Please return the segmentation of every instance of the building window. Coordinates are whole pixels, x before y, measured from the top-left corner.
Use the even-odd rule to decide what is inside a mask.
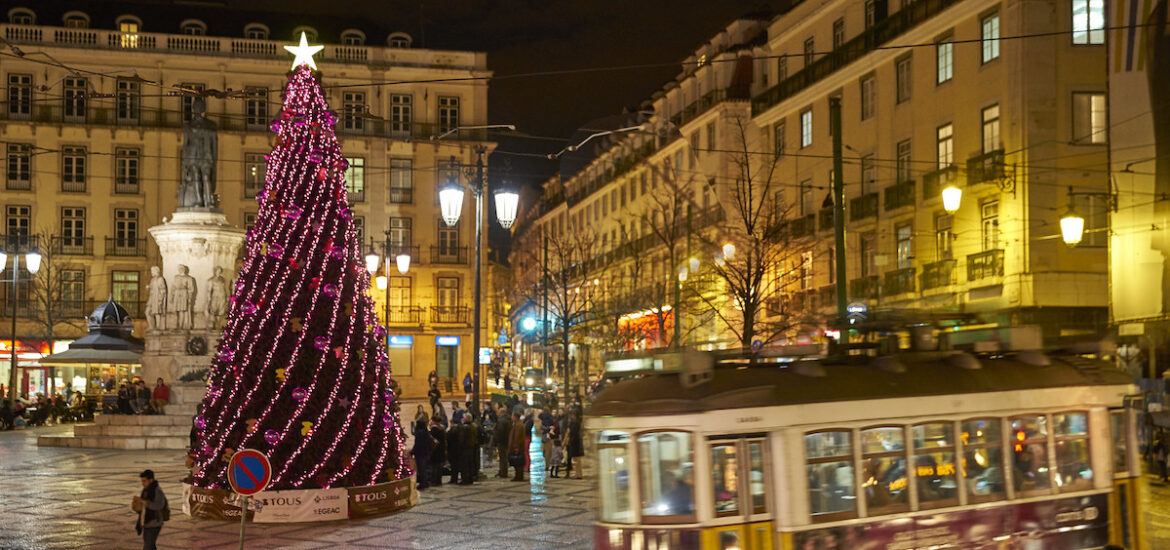
[[[1004,478],[1002,474],[1003,454],[1001,423],[1000,419],[975,419],[961,422],[963,450],[963,458],[961,466],[966,484],[969,503],[974,503],[1001,500],[1005,497]]]
[[[71,119],[84,119],[86,116],[86,95],[88,86],[87,80],[83,78],[69,77],[64,79],[63,84],[63,98],[64,106],[63,113],[66,118]]]
[[[668,517],[683,521],[694,517],[694,496],[672,489],[685,480],[693,479],[694,445],[692,433],[684,432],[653,432],[639,435],[637,441],[639,456],[647,458],[640,461],[640,484],[641,508],[643,517],[663,518]]]
[[[116,94],[117,118],[119,122],[137,122],[139,118],[140,106],[140,83],[135,81],[119,79],[116,85]]]
[[[194,101],[197,93],[205,90],[205,85],[200,83],[180,83],[179,87],[190,91],[180,96],[182,118],[183,122],[188,122],[192,121],[194,117],[193,108]]]
[[[303,32],[306,37],[307,41],[311,43],[318,41],[318,33],[314,28],[307,26],[299,26],[294,28],[291,39],[295,42],[299,42],[299,39]]]
[[[438,247],[440,256],[452,256],[458,254],[459,242],[459,224],[453,227],[450,227],[440,221],[438,231]]]
[[[952,124],[947,124],[937,128],[936,135],[937,168],[942,169],[946,168],[953,164],[953,128]]]
[[[813,141],[813,113],[811,108],[807,108],[800,113],[801,129],[801,148],[805,148],[811,146]]]
[[[983,250],[986,251],[1000,249],[999,213],[998,210],[998,201],[988,201],[981,204],[981,233]]]
[[[786,147],[785,132],[785,121],[782,120],[774,124],[773,129],[773,138],[774,152],[777,157],[781,157],[784,156]]]
[[[134,209],[115,209],[115,246],[120,248],[123,247],[136,247],[138,236],[138,210]]]
[[[1057,488],[1062,492],[1085,490],[1093,488],[1093,473],[1091,462],[1087,414],[1083,412],[1071,412],[1063,414],[1054,414],[1053,421],[1055,434],[1056,476]]]
[[[362,130],[364,127],[364,116],[366,113],[366,96],[364,92],[343,92],[343,128],[347,130]]]
[[[181,30],[181,34],[195,36],[202,36],[206,34],[206,25],[199,21],[189,20],[181,23],[180,30]]]
[[[266,159],[264,154],[256,153],[246,153],[244,161],[244,196],[247,198],[255,197],[258,193],[264,187],[266,175]]]
[[[912,435],[914,450],[914,478],[916,482],[918,498],[918,509],[931,509],[958,505],[957,476],[957,468],[955,460],[954,424],[950,422],[939,422],[912,426]]]
[[[393,33],[387,37],[387,45],[391,48],[411,48],[412,40],[410,36],[404,33]]]
[[[345,178],[348,200],[351,202],[362,202],[365,200],[364,193],[365,188],[364,183],[364,157],[345,157],[348,163],[348,167],[345,172]]]
[[[460,306],[459,296],[460,292],[459,281],[458,277],[436,277],[436,289],[439,307],[443,307],[447,308]]]
[[[981,116],[982,120],[982,137],[983,153],[989,153],[1003,148],[1000,141],[1000,114],[998,105],[993,105],[982,110]]]
[[[113,271],[111,274],[111,296],[115,301],[133,311],[139,303],[139,272],[135,271]]]
[[[876,166],[873,155],[863,155],[860,159],[861,187],[862,194],[868,194],[876,191]]]
[[[913,180],[911,162],[911,144],[910,140],[903,140],[897,143],[896,178],[899,183]]]
[[[708,152],[715,153],[717,148],[716,143],[716,130],[715,123],[711,122],[706,125],[706,144]]]
[[[61,210],[61,232],[62,246],[66,248],[77,247],[83,247],[85,243],[86,215],[85,208],[79,207],[63,207]]]
[[[862,480],[875,480],[866,488],[867,511],[870,516],[906,512],[910,511],[909,500],[909,491],[903,428],[899,426],[890,426],[861,430],[861,442],[863,455],[862,466]]]
[[[352,46],[359,46],[364,45],[365,39],[364,34],[359,31],[351,31],[342,32],[341,39],[343,45]]]
[[[939,261],[952,259],[953,255],[952,247],[953,237],[953,215],[945,214],[940,214],[935,217],[935,231],[936,259]]]
[[[1051,485],[1051,472],[1049,468],[1048,435],[1047,417],[1043,415],[1035,415],[1015,418],[1011,420],[1011,428],[1013,447],[1012,463],[1013,472],[1012,478],[1018,496],[1047,492]]]
[[[876,237],[873,232],[861,234],[859,240],[860,271],[863,278],[872,275],[876,275],[875,269],[876,245]]]
[[[413,202],[413,173],[412,160],[403,158],[392,158],[390,161],[390,187],[389,200],[392,203],[407,204]]]
[[[787,64],[788,59],[787,54],[782,54],[777,61],[777,83],[783,82],[788,76]]]
[[[460,106],[458,97],[439,97],[439,129],[440,133],[451,131],[457,129],[460,123]]]
[[[8,114],[14,118],[26,118],[31,114],[32,92],[32,76],[28,74],[8,74]]]
[[[867,30],[873,27],[876,22],[876,0],[866,0],[864,5],[865,29]]]
[[[139,174],[140,150],[133,148],[115,148],[115,193],[137,193],[139,189]]]
[[[1104,144],[1107,140],[1105,93],[1073,93],[1073,142],[1080,144]]]
[[[391,128],[391,132],[398,136],[411,136],[412,112],[412,95],[396,94],[391,96],[391,111],[390,116]]]
[[[246,100],[245,106],[246,124],[250,127],[267,127],[269,123],[268,108],[268,92],[266,88],[250,86],[245,88]]]
[[[138,34],[140,30],[140,22],[135,18],[128,16],[120,17],[117,23],[118,29],[121,34],[120,44],[122,48],[132,49],[138,47]]]
[[[806,458],[806,477],[816,483],[809,483],[809,495],[810,513],[814,519],[830,520],[835,518],[822,518],[829,514],[856,514],[856,501],[851,432],[842,430],[805,434]]]
[[[1104,44],[1105,38],[1105,0],[1072,0],[1072,36],[1073,44],[1082,45],[1095,45]]]
[[[255,223],[257,216],[257,212],[245,212],[244,216],[245,224],[245,228],[251,228]]]
[[[359,243],[365,243],[365,216],[354,216],[353,219],[352,224],[355,230],[357,237]]]
[[[804,67],[807,68],[814,62],[815,52],[815,43],[813,37],[809,37],[804,41],[803,50]]]
[[[1000,53],[1000,34],[999,13],[986,16],[981,23],[981,59],[984,64],[998,58]]]
[[[690,144],[690,155],[688,155],[688,169],[694,170],[695,166],[695,161],[700,147],[699,140],[701,135],[697,132],[692,133],[689,140]]]
[[[950,81],[953,76],[953,43],[948,41],[943,41],[936,44],[937,76],[937,83],[940,84]]]
[[[813,192],[813,183],[812,179],[807,179],[800,182],[798,190],[799,196],[799,216],[806,216],[814,212],[812,202]]]
[[[7,190],[31,190],[31,146],[26,144],[9,143],[7,147]]]
[[[64,26],[71,29],[87,29],[89,26],[89,17],[81,12],[67,12],[63,18]]]
[[[832,28],[833,50],[836,50],[843,46],[845,42],[844,18],[839,18],[833,22]]]
[[[64,310],[71,313],[83,313],[83,309],[85,297],[85,270],[65,269],[61,271],[60,307]]]
[[[412,222],[411,218],[405,217],[391,217],[389,220],[389,229],[387,235],[389,245],[393,247],[409,247],[412,243]]]
[[[1073,195],[1073,208],[1085,218],[1083,240],[1076,246],[1081,247],[1090,246],[1103,247],[1107,245],[1108,229],[1108,207],[1109,197],[1101,195]]]
[[[31,230],[31,207],[26,205],[10,205],[6,207],[6,234],[10,237],[16,236],[21,237],[29,237]]]
[[[84,192],[86,189],[86,150],[82,147],[62,147],[62,191],[75,192]]]
[[[867,120],[873,117],[876,111],[876,77],[869,76],[862,79],[860,83],[861,106],[861,120]]]
[[[896,87],[897,103],[902,103],[911,99],[912,93],[912,58],[909,56],[899,59],[896,63]]]
[[[244,30],[244,34],[247,39],[256,40],[267,40],[269,36],[269,29],[265,25],[257,23],[251,23],[246,26]]]
[[[9,14],[10,23],[14,25],[35,25],[36,18],[35,17],[35,13],[26,9],[18,9],[11,10]]]
[[[407,276],[391,276],[388,281],[389,299],[389,304],[391,308],[406,308],[413,306],[412,297],[412,279]]]
[[[913,236],[911,224],[898,225],[895,229],[896,252],[897,266],[898,269],[906,269],[911,267],[913,256],[912,236]]]

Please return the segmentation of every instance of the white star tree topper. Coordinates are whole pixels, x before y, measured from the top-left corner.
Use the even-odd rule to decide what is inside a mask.
[[[306,64],[313,70],[318,70],[312,56],[316,53],[322,50],[325,46],[321,45],[312,46],[308,45],[306,33],[302,31],[299,46],[284,46],[284,48],[295,56],[292,67],[292,71],[296,69],[300,66]]]

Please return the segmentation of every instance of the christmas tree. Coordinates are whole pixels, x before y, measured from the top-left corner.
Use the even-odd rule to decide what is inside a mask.
[[[369,275],[361,262],[360,245],[347,200],[344,174],[347,166],[333,128],[337,117],[329,111],[311,57],[299,55],[283,94],[283,108],[271,127],[277,137],[268,159],[265,189],[257,196],[260,206],[256,221],[247,234],[246,252],[210,376],[207,392],[194,419],[197,438],[191,453],[196,464],[194,486],[226,489],[228,458],[239,449],[252,448],[268,454],[274,471],[270,490],[363,486],[412,475],[403,455],[403,433],[398,421],[396,394],[383,341],[386,332],[375,320],[369,292]]]

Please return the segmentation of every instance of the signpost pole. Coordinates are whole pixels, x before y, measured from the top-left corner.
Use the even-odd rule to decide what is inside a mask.
[[[241,514],[240,512],[241,517],[239,541],[239,550],[244,550],[244,549],[246,518],[246,514],[248,507],[250,496],[244,495],[240,508]]]

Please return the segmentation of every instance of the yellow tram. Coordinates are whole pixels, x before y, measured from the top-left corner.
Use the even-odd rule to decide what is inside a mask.
[[[586,419],[599,486],[594,548],[610,550],[721,549],[797,549],[802,550],[956,548],[1001,549],[1029,548],[1092,549],[1115,543],[1129,550],[1143,549],[1137,485],[1140,469],[1130,396],[1136,392],[1128,375],[1107,362],[1076,355],[1012,349],[1008,342],[950,350],[945,342],[931,350],[827,356],[805,348],[742,356],[687,353],[670,356],[625,358],[607,363],[607,375],[616,380],[594,398]]]

